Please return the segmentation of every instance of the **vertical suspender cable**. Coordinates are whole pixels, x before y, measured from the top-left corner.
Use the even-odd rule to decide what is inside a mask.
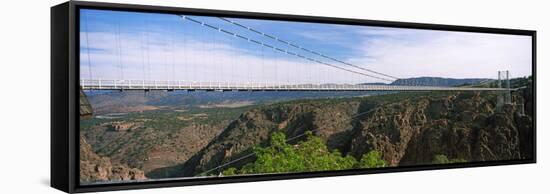
[[[306,81],[307,83],[312,85],[313,84],[312,79],[312,68],[309,67],[312,66],[313,66],[310,61],[304,58],[303,60],[305,61],[305,71],[307,71],[307,81]]]
[[[201,34],[203,34],[203,28],[197,28],[195,36],[196,37],[197,45],[197,51],[199,51],[201,53],[195,57],[194,66],[193,66],[195,73],[195,81],[199,83],[201,82],[202,77],[200,74],[199,67],[203,64],[200,64],[202,60],[201,57],[201,55],[203,55],[205,51],[204,52],[204,47],[202,44],[203,42],[201,38]]]
[[[279,67],[283,66],[279,63],[278,58],[278,54],[277,52],[273,53],[275,54],[274,67],[275,65],[275,78],[273,82],[280,86],[281,84],[279,78],[280,77],[279,74],[281,72],[279,72],[281,68]]]
[[[124,80],[123,67],[122,61],[122,57],[121,40],[120,21],[118,21],[117,24],[116,40],[117,50],[117,56],[119,68],[120,78],[120,80]]]
[[[206,38],[205,32],[206,32],[205,28],[201,28],[201,32],[200,35],[202,35],[201,40],[202,51],[205,55],[209,52],[206,51],[208,50]],[[204,74],[205,72],[203,67],[205,67],[202,65],[200,65],[196,68],[202,67],[201,69],[204,71],[199,71],[200,77],[199,81],[201,82],[204,81]],[[202,60],[206,63],[207,63],[207,59],[206,59],[202,58],[204,59],[200,59],[198,60]],[[200,24],[204,27],[204,23]]]
[[[221,61],[223,60],[219,60],[220,66],[220,78],[223,77],[226,79],[229,79],[225,77],[228,77],[226,71],[225,72],[226,66],[225,68],[226,64],[227,63],[222,63]],[[224,42],[223,37],[224,36],[220,36],[220,38],[219,43]],[[219,29],[217,32],[218,33],[220,33]],[[226,80],[229,82],[232,80]]]
[[[187,81],[189,77],[189,70],[188,70],[190,58],[188,55],[188,47],[187,36],[191,36],[191,34],[188,30],[187,26],[186,25],[187,21],[182,21],[182,31],[181,31],[183,39],[183,42],[181,46],[181,51],[182,51],[181,55],[177,55],[182,57],[184,59],[179,59],[179,56],[178,59],[178,63],[183,67],[179,70],[183,72],[181,72],[181,80],[183,80],[183,82],[188,83]]]
[[[291,74],[292,70],[291,68],[285,68],[287,69],[286,76],[286,84],[291,85],[291,76],[292,78]],[[286,60],[287,61],[283,56],[283,64],[286,64]],[[285,48],[288,49],[288,48],[289,47]]]
[[[190,67],[189,65],[191,75],[190,77],[194,86],[197,83],[199,78],[198,73],[197,66],[199,59],[199,55],[202,53],[200,45],[199,46],[200,41],[199,37],[200,31],[199,33],[199,28],[194,27],[189,29],[192,31],[190,33],[192,34],[189,39],[188,42],[193,46],[192,50],[188,50],[190,51],[189,53],[191,58],[191,62]]]
[[[162,48],[159,48],[159,50],[162,49],[162,52],[164,56],[164,72],[162,76],[163,80],[160,81],[164,81],[168,80],[169,73],[168,70],[168,50],[169,40],[167,36],[162,36],[163,42]]]
[[[143,51],[144,47],[143,40],[145,35],[143,34],[146,32],[141,32],[140,35],[141,35],[140,38],[139,44],[140,42],[141,60],[141,73],[143,74],[142,77],[142,83],[145,83],[145,67],[147,63],[145,55],[145,52]]]
[[[212,38],[211,45],[210,53],[212,53],[211,60],[212,64],[209,66],[216,67],[219,65],[216,62],[217,55],[216,54],[216,41],[215,36],[217,32],[215,31],[210,31],[211,37]],[[208,74],[215,77],[218,70],[217,68],[213,70],[215,71]],[[216,78],[218,79],[210,79],[215,83],[219,83],[221,78],[221,77]]]
[[[85,26],[85,31],[86,45],[88,68],[88,75],[90,80],[93,80],[93,77],[91,63],[90,51],[88,26],[89,20],[88,21],[88,16],[87,12],[84,12]]]
[[[174,26],[171,26],[170,29],[170,42],[171,58],[171,62],[172,66],[171,77],[173,83],[175,80],[175,46],[175,42],[174,38],[175,30]]]
[[[262,46],[262,63],[261,67],[262,73],[262,78],[264,79],[263,81],[265,85],[268,81],[269,82],[266,74],[267,74],[265,69],[266,61],[265,50]]]
[[[254,64],[255,55],[256,57],[257,51],[253,48],[255,47],[247,42],[246,47],[247,45],[247,50],[251,53],[248,61],[246,70],[247,82],[250,83],[253,81],[252,76],[252,68],[254,67],[253,62]]]
[[[147,80],[150,81],[151,81],[151,67],[150,60],[149,43],[149,33],[147,29],[145,32],[146,44],[145,42],[146,48],[147,64]],[[149,29],[151,28],[146,28]]]

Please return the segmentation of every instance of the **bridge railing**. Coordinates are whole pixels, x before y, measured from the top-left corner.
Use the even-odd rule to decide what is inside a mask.
[[[209,81],[205,82],[197,81],[179,81],[157,80],[109,80],[98,79],[94,80],[80,80],[80,86],[86,90],[252,90],[301,91],[501,91],[507,89],[501,88],[479,88],[457,87],[420,86],[379,85],[353,84],[298,84],[280,83],[258,82],[219,82]]]

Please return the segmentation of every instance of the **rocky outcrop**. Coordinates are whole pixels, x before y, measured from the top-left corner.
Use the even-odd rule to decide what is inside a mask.
[[[86,141],[82,135],[80,138],[80,182],[83,184],[91,184],[99,182],[128,181],[138,181],[147,179],[144,174],[144,172],[138,169],[134,168],[130,168],[125,165],[112,163],[108,157],[102,157],[96,154],[91,147]]]
[[[79,107],[80,117],[82,119],[88,119],[92,117],[93,113],[93,109],[89,102],[85,93],[81,90],[80,91],[79,101],[80,109]]]
[[[253,146],[257,145],[264,146],[270,134],[275,131],[282,131],[290,138],[302,134],[307,130],[316,130],[313,132],[327,142],[329,149],[337,149],[346,154],[350,154],[357,158],[372,150],[378,150],[390,166],[398,166],[432,164],[436,155],[444,155],[450,159],[457,159],[468,161],[487,161],[532,158],[532,123],[530,115],[522,114],[518,105],[505,105],[503,112],[495,112],[496,94],[489,92],[479,93],[465,92],[463,93],[441,93],[411,97],[394,101],[388,100],[398,95],[391,94],[375,102],[370,98],[351,98],[343,100],[327,101],[318,100],[283,103],[245,112],[202,150],[181,166],[176,176],[194,176],[250,153]],[[234,167],[239,167],[254,160],[253,156],[230,164]],[[526,97],[513,94],[517,101],[530,101]],[[369,110],[369,114],[356,117],[356,115]]]
[[[459,94],[440,97],[422,97],[379,107],[368,117],[360,121],[360,127],[356,128],[351,144],[351,154],[359,156],[371,150],[378,150],[390,166],[396,166],[430,164],[436,155],[442,154],[454,159],[462,159],[468,161],[487,161],[531,158],[530,147],[524,147],[532,144],[530,120],[529,116],[521,114],[516,105],[506,105],[504,111],[495,113],[495,94],[482,93],[459,93]],[[524,142],[523,147],[519,142]]]
[[[288,138],[294,139],[288,143],[294,143],[302,139],[305,131],[312,130],[314,134],[322,138],[331,150],[338,149],[341,153],[351,155],[357,158],[373,150],[378,151],[389,166],[399,166],[432,164],[437,156],[443,155],[451,161],[489,161],[533,158],[532,116],[529,112],[532,105],[530,93],[518,91],[512,95],[514,104],[504,105],[501,112],[496,110],[496,92],[461,92],[399,93],[366,97],[298,100],[259,106],[247,110],[236,119],[208,125],[200,124],[192,124],[181,129],[164,132],[147,128],[120,132],[106,131],[97,135],[89,135],[90,142],[98,142],[113,135],[110,139],[130,139],[106,148],[98,147],[105,153],[112,153],[111,159],[144,170],[149,178],[160,178],[188,176],[200,176],[207,172],[211,174],[219,174],[214,168],[232,161],[227,167],[240,167],[254,160],[254,157],[239,158],[250,154],[254,146],[267,146],[269,136],[274,132],[284,132]],[[194,120],[195,116],[175,118],[182,121]],[[158,142],[149,146],[143,146],[147,142]],[[137,146],[124,146],[116,148],[123,144]],[[134,160],[125,161],[126,157]]]
[[[307,130],[315,130],[314,133],[327,141],[329,148],[342,150],[347,148],[351,137],[349,134],[353,128],[350,118],[357,110],[360,104],[360,100],[356,99],[345,102],[341,102],[335,103],[329,100],[299,102],[278,104],[258,109],[253,109],[242,114],[237,120],[233,122],[217,137],[204,149],[184,164],[185,167],[179,172],[186,176],[192,176],[198,173],[204,172],[226,162],[243,156],[250,153],[252,147],[256,145],[265,145],[271,133],[278,131],[284,132],[289,139],[303,134]],[[232,164],[234,166],[241,166],[254,159],[251,157]],[[303,139],[295,137],[294,142]]]
[[[108,128],[114,131],[126,131],[132,129],[137,128],[137,127],[136,123],[129,122],[117,121],[115,122],[113,122],[108,125]]]

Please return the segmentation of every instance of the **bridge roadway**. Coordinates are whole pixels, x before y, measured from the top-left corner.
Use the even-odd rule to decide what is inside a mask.
[[[486,88],[464,87],[449,87],[427,86],[411,86],[389,85],[369,85],[363,84],[359,85],[351,84],[283,84],[261,83],[243,83],[221,82],[200,82],[178,81],[159,81],[137,80],[81,80],[80,85],[82,90],[143,90],[147,91],[152,90],[166,90],[170,91],[177,90],[183,90],[230,91],[506,91],[509,89],[503,88]]]

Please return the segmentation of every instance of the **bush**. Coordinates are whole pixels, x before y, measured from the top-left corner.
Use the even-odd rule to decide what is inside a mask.
[[[441,164],[458,163],[462,163],[467,162],[466,160],[458,158],[454,159],[448,159],[447,155],[439,154],[434,156],[434,160],[431,162],[434,164]]]
[[[349,169],[358,168],[364,168],[385,167],[386,163],[380,158],[380,154],[376,151],[372,151],[364,155],[359,163],[353,156],[344,156],[337,150],[330,151],[321,138],[313,135],[311,132],[306,132],[307,137],[305,141],[301,141],[295,145],[286,144],[286,136],[282,133],[276,132],[272,134],[270,141],[270,146],[265,148],[255,147],[253,149],[257,159],[253,162],[245,165],[239,170],[233,167],[229,168],[221,173],[224,175],[249,174],[272,173],[305,172]]]
[[[363,155],[359,163],[359,168],[377,168],[386,167],[386,163],[385,161],[381,159],[381,156],[379,152],[372,150],[374,151],[367,152],[369,153]]]

